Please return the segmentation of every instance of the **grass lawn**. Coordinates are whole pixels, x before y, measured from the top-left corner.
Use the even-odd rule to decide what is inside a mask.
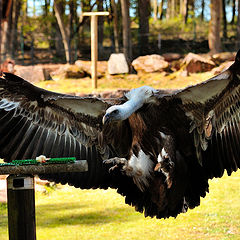
[[[62,186],[48,195],[38,192],[36,194],[37,240],[81,240],[102,239],[106,240],[115,239],[137,239],[141,240],[170,239],[212,239],[240,239],[240,194],[239,192],[240,172],[233,173],[231,177],[225,176],[220,179],[215,179],[210,181],[210,193],[201,202],[201,206],[180,215],[176,218],[164,219],[157,219],[145,218],[142,214],[138,213],[131,207],[123,203],[125,199],[114,191],[116,190],[81,190],[66,186]],[[0,207],[0,240],[8,239],[7,230],[7,208],[3,203]]]
[[[171,89],[182,88],[188,85],[192,85],[203,81],[213,76],[211,72],[192,74],[190,76],[186,77],[180,75],[179,72],[175,72],[166,76],[161,73],[150,73],[142,75],[130,74],[123,75],[109,76],[104,78],[98,79],[98,89],[94,90],[93,91],[92,87],[91,79],[88,77],[81,79],[70,79],[60,80],[56,78],[56,81],[43,81],[37,84],[37,86],[53,91],[57,92],[73,94],[74,93],[94,93],[98,92],[109,91],[119,89],[129,89],[139,87],[144,85],[148,85],[158,89]]]

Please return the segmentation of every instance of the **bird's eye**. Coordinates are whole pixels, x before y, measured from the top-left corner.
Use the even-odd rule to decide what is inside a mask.
[[[118,111],[117,109],[113,111],[114,114],[118,114],[119,110]]]

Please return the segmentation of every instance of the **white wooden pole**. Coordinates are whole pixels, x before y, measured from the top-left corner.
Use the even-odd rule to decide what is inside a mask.
[[[92,72],[92,88],[96,89],[97,87],[97,69],[98,51],[98,32],[97,27],[98,17],[97,15],[93,15],[92,17],[91,15],[91,54]]]
[[[84,11],[83,16],[90,16],[91,18],[91,55],[92,71],[92,87],[96,89],[97,87],[97,70],[98,52],[98,28],[97,30],[98,25],[97,24],[98,16],[105,16],[109,15],[109,12],[85,12]]]

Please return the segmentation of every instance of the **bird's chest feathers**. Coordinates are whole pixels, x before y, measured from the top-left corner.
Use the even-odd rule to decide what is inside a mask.
[[[140,148],[147,154],[151,155],[152,157],[157,159],[158,152],[161,148],[162,143],[161,142],[162,137],[158,128],[159,125],[149,124],[143,116],[138,113],[133,113],[129,119],[130,127],[131,125],[132,135],[132,149],[135,154],[137,154]],[[150,119],[152,119],[151,116]]]

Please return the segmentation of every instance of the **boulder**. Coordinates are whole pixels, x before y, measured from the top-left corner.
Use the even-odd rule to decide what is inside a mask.
[[[86,73],[86,75],[92,76],[91,75],[91,61],[77,60],[75,63],[75,64],[78,68]],[[100,77],[104,76],[106,74],[107,70],[107,61],[98,61],[97,64],[97,76]]]
[[[221,64],[221,65],[212,69],[211,72],[215,75],[220,73],[229,68],[234,62],[235,61],[228,61]]]
[[[51,80],[50,71],[48,68],[44,68],[44,66],[42,65],[37,65],[25,66],[15,65],[14,70],[15,70],[14,73],[15,74],[25,79],[30,82],[35,83],[41,81],[47,80]]]
[[[86,72],[85,72],[77,66],[75,65],[66,64],[59,67],[59,69],[58,69],[52,73],[52,75],[56,75],[61,78],[72,78],[76,79],[85,77],[86,76]]]
[[[182,55],[178,53],[164,53],[166,54],[162,54],[162,56],[166,62],[167,61],[170,62],[178,60],[182,57]]]
[[[140,56],[133,61],[132,64],[135,70],[139,73],[144,73],[161,72],[166,70],[169,68],[169,64],[167,61],[166,62],[162,56],[155,54],[152,55]]]
[[[206,58],[199,55],[192,53],[188,53],[183,60],[182,64],[182,68],[181,68],[183,71],[187,71],[187,73],[193,73],[204,72],[209,71],[215,67],[215,63],[212,61]]]
[[[109,59],[108,62],[108,73],[112,75],[117,74],[124,74],[129,72],[129,68],[125,57],[123,53],[115,53],[111,54]]]
[[[212,59],[215,63],[220,64],[227,61],[233,61],[235,60],[236,52],[223,52],[215,54],[212,57]]]

